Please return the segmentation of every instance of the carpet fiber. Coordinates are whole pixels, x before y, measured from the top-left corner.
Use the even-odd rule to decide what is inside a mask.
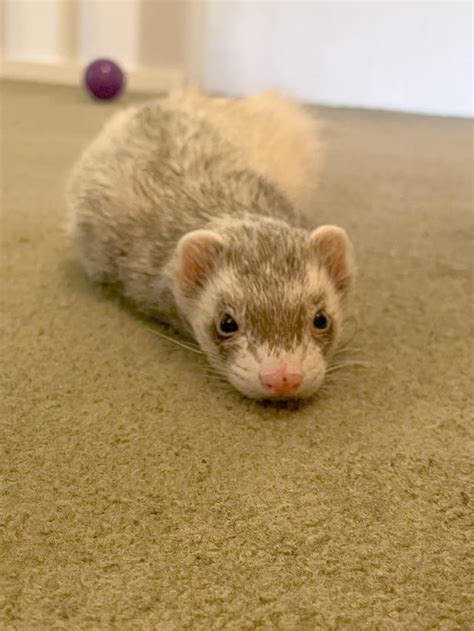
[[[207,377],[200,358],[161,339],[106,291],[88,284],[62,233],[64,182],[73,160],[117,105],[93,103],[74,89],[3,83],[1,89],[2,125],[1,311],[3,518],[2,616],[8,629],[296,629],[472,629],[467,550],[471,470],[471,266],[472,188],[471,125],[469,121],[351,110],[321,109],[326,157],[314,223],[341,223],[354,239],[359,280],[352,306],[358,322],[350,358],[369,362],[341,371],[314,401],[295,409],[257,404],[226,391]]]

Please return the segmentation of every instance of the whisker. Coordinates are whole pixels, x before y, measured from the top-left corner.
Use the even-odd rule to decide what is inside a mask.
[[[151,328],[147,327],[149,331],[162,338],[180,347],[188,350],[197,354],[204,355],[206,354],[198,348],[193,346],[189,343],[186,343],[182,341],[179,341],[174,338],[156,330]]]
[[[224,385],[229,385],[229,381],[224,378],[220,377],[217,375],[208,375],[210,374],[204,376],[208,379],[212,381],[220,383]]]
[[[332,357],[337,356],[343,354],[364,352],[365,349],[361,348],[346,346],[341,346],[332,351],[330,355]]]
[[[222,374],[223,370],[223,366],[217,366],[210,364],[208,364],[204,369],[204,370],[218,374]]]
[[[227,393],[231,393],[235,391],[234,390],[233,386],[223,377],[219,377],[218,375],[207,375],[208,378],[214,383],[219,386],[219,388],[223,391]]]
[[[349,367],[354,366],[359,366],[369,368],[371,363],[363,361],[354,360],[352,361],[342,362],[337,364],[331,365],[326,369],[326,374]]]
[[[205,372],[204,374],[208,377],[222,382],[224,383],[228,383],[228,381],[224,376],[217,373],[215,373]]]
[[[338,346],[338,349],[344,349],[350,346],[356,337],[360,330],[359,323],[356,317],[353,316],[347,320],[346,319],[346,323],[351,322],[355,323],[355,328],[351,335],[345,339],[343,334],[343,338]]]

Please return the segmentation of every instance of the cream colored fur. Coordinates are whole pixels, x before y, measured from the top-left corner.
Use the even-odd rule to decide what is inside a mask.
[[[305,211],[310,209],[314,198],[321,153],[319,134],[319,124],[314,115],[310,116],[299,103],[275,90],[268,90],[240,99],[210,97],[195,90],[172,94],[171,99],[181,108],[209,119],[224,137],[241,151],[246,164],[276,184],[298,210]]]

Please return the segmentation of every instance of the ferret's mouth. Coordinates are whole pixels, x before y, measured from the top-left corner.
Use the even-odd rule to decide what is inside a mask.
[[[277,389],[268,388],[263,384],[241,379],[232,374],[227,374],[227,378],[230,383],[240,394],[265,406],[269,406],[284,407],[293,409],[299,406],[303,402],[313,398],[322,383],[323,379],[319,379],[311,383],[303,381],[298,387]]]

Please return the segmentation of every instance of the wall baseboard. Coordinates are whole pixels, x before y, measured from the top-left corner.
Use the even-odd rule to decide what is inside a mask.
[[[39,63],[4,59],[0,59],[0,79],[5,79],[61,85],[81,85],[84,70],[84,66],[76,63],[67,62],[49,63]],[[185,75],[182,70],[171,68],[142,68],[130,70],[126,72],[127,89],[132,92],[162,93],[181,88],[185,85]]]

